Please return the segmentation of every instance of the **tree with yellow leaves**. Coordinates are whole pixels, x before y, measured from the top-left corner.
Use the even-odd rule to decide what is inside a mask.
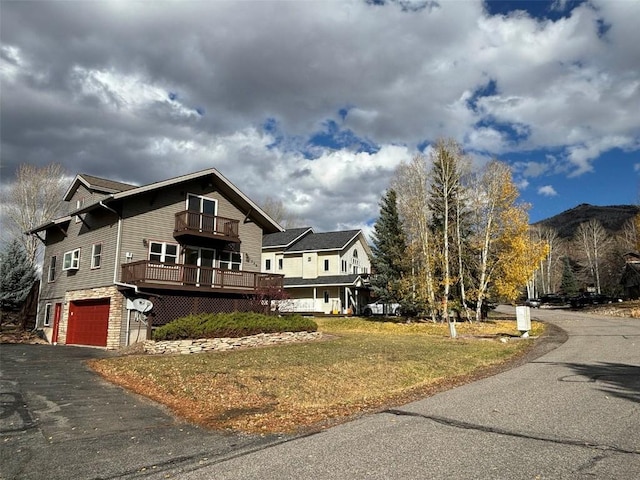
[[[512,178],[511,171],[506,164],[495,160],[488,163],[479,176],[473,197],[474,207],[474,243],[478,257],[476,293],[476,320],[482,318],[482,307],[490,292],[507,300],[515,300],[535,271],[540,262],[547,253],[547,247],[541,242],[532,242],[528,230],[528,215],[525,206],[516,203],[519,194]]]

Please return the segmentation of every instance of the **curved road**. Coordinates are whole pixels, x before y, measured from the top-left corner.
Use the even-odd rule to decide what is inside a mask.
[[[0,418],[0,479],[72,478],[77,479],[136,478],[167,479],[466,479],[635,479],[640,477],[640,320],[598,317],[568,310],[532,310],[532,317],[550,321],[567,331],[568,341],[537,359],[505,372],[392,410],[370,415],[313,435],[298,437],[257,437],[216,433],[179,423],[156,405],[100,380],[85,367],[81,360],[108,354],[99,350],[68,347],[5,345],[0,346],[0,383],[3,409]]]
[[[539,309],[532,312],[532,317],[552,321],[567,332],[568,340],[561,346],[534,361],[504,373],[445,392],[391,411],[368,416],[309,437],[301,438],[184,474],[179,478],[192,479],[447,479],[640,479],[640,320],[590,316],[578,312]]]

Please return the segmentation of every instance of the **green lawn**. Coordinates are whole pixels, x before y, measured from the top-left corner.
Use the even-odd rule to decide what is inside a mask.
[[[215,428],[239,430],[249,432],[290,432],[334,422],[362,412],[371,411],[422,396],[457,383],[489,366],[505,361],[523,352],[532,345],[533,340],[512,339],[506,342],[498,340],[516,334],[514,321],[494,321],[477,324],[457,324],[460,339],[449,339],[447,326],[424,323],[403,324],[355,319],[318,319],[318,330],[328,335],[324,341],[205,354],[161,356],[127,356],[94,361],[91,366],[108,379],[167,405],[177,414],[199,424]],[[542,333],[542,325],[534,322],[533,336]]]

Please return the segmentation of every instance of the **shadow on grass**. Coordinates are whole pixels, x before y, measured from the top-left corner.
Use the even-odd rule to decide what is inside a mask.
[[[635,402],[640,402],[640,366],[627,364],[604,362],[606,363],[590,364],[562,363],[559,365],[564,365],[570,368],[577,374],[588,379],[588,381],[596,384],[599,390],[616,397],[626,399]],[[564,377],[562,381],[572,381]]]

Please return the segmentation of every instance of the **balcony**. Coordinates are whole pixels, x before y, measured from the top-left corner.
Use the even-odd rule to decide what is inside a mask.
[[[192,265],[158,263],[148,261],[140,261],[122,264],[121,281],[125,283],[147,288],[174,290],[195,290],[199,291],[208,290],[222,291],[240,293],[256,293],[261,291],[274,289],[279,290],[283,288],[283,276],[279,275],[215,268],[199,267]]]
[[[158,288],[172,290],[211,290],[241,293],[256,293],[268,290],[282,290],[284,276],[266,273],[250,272],[217,268],[198,267],[194,265],[188,265],[151,262],[147,260],[137,262],[126,263],[122,265],[122,282],[148,288]]]
[[[198,244],[198,240],[219,240],[236,243],[240,243],[239,234],[239,221],[223,217],[191,211],[183,211],[175,214],[174,238],[184,243]]]

